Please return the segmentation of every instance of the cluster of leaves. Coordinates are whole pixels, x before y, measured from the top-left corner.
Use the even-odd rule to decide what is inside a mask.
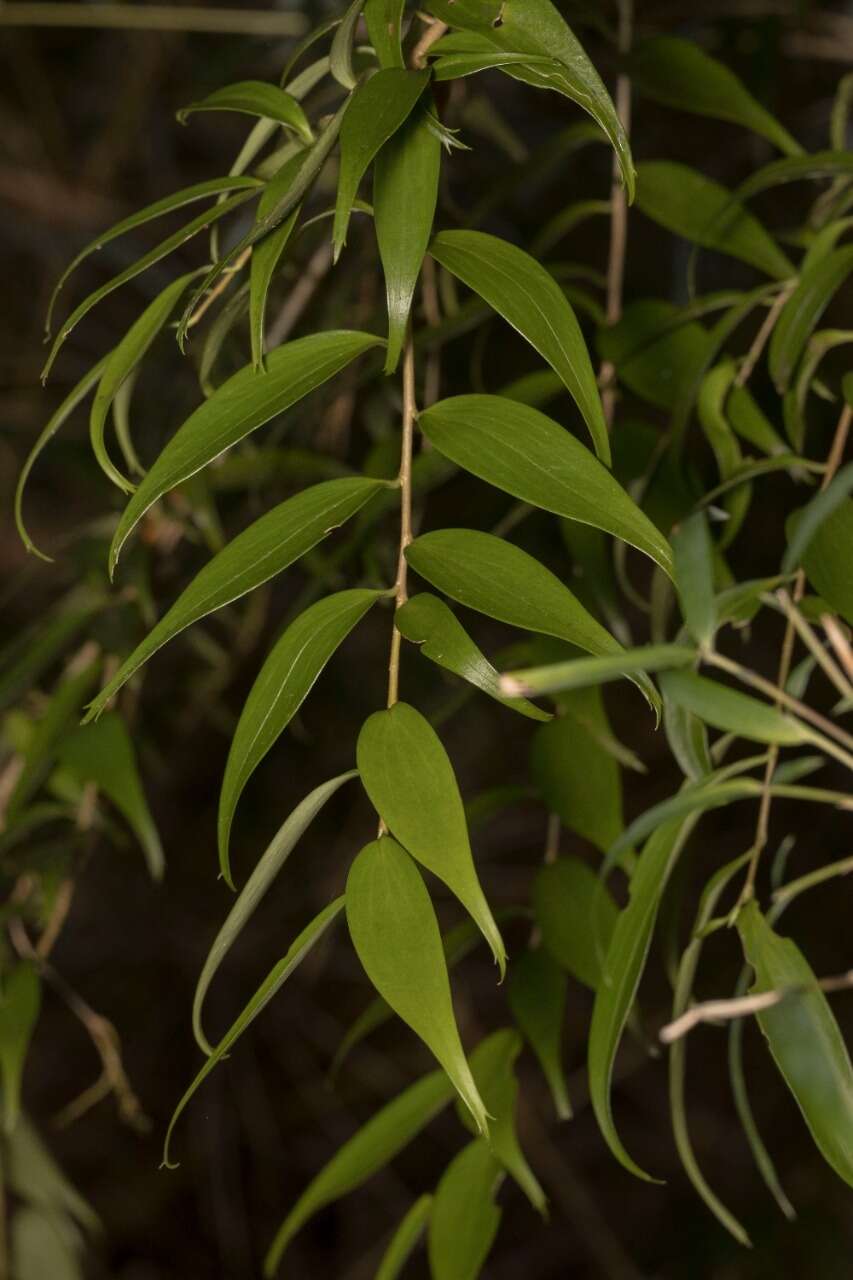
[[[431,25],[404,14],[402,0],[356,0],[296,48],[277,85],[251,81],[224,87],[181,112],[239,111],[258,118],[228,175],[189,187],[126,219],[81,252],[59,283],[107,241],[199,200],[209,207],[79,304],[57,330],[44,377],[77,324],[112,291],[208,229],[211,261],[168,285],[58,407],[27,460],[16,497],[20,536],[36,552],[23,520],[23,486],[38,455],[90,391],[91,450],[105,475],[129,500],[113,525],[107,560],[110,580],[141,528],[155,545],[164,502],[170,502],[214,554],[157,619],[142,556],[129,552],[131,589],[117,596],[104,579],[73,592],[46,627],[5,656],[2,687],[8,705],[99,619],[115,614],[112,664],[91,640],[72,658],[38,717],[10,714],[4,729],[21,762],[0,839],[7,858],[41,826],[76,823],[94,792],[94,821],[115,827],[101,796],[125,815],[157,876],[164,865],[123,716],[108,707],[139,685],[141,667],[184,629],[244,598],[299,561],[315,565],[317,589],[290,618],[260,668],[234,732],[219,801],[219,872],[232,889],[231,832],[246,783],[293,719],[333,654],[370,610],[394,600],[388,706],[353,728],[354,769],[317,786],[284,821],[235,899],[199,977],[192,1024],[205,1061],[179,1103],[166,1140],[193,1094],[311,950],[342,919],[376,996],[342,1044],[337,1063],[379,1024],[396,1015],[428,1045],[439,1068],[407,1088],[340,1149],[289,1212],[267,1255],[270,1276],[305,1220],[381,1168],[454,1099],[466,1140],[431,1194],[417,1199],[394,1233],[376,1275],[392,1280],[424,1233],[435,1280],[479,1275],[501,1222],[496,1190],[507,1175],[542,1214],[547,1200],[516,1136],[516,1060],[525,1040],[540,1062],[559,1119],[572,1115],[560,1047],[569,980],[596,993],[588,1044],[590,1098],[605,1141],[627,1170],[648,1177],[623,1146],[610,1103],[614,1062],[627,1026],[637,1030],[636,997],[666,885],[704,812],[743,800],[760,816],[755,844],[718,870],[707,886],[673,976],[673,1023],[689,1010],[704,937],[728,926],[761,999],[753,1005],[773,1056],[829,1165],[853,1186],[853,1069],[826,996],[796,944],[774,932],[779,913],[800,891],[850,870],[849,858],[777,888],[769,911],[758,906],[755,881],[773,797],[845,807],[845,793],[801,781],[828,764],[853,768],[853,738],[836,722],[851,705],[853,465],[840,465],[853,402],[853,376],[826,381],[820,363],[852,334],[817,325],[853,267],[853,249],[842,240],[853,224],[853,156],[844,148],[851,80],[841,83],[827,149],[809,155],[725,67],[691,44],[666,36],[640,43],[627,66],[641,95],[753,130],[783,153],[732,192],[692,168],[664,160],[633,164],[628,140],[601,79],[551,0],[430,0]],[[441,178],[462,143],[445,120],[446,83],[492,70],[565,97],[592,117],[566,128],[553,153],[610,143],[627,198],[647,217],[692,244],[691,283],[701,249],[734,256],[763,277],[752,289],[699,294],[680,307],[658,297],[634,302],[609,326],[595,292],[572,283],[579,271],[540,261],[583,219],[611,211],[620,198],[572,203],[541,230],[530,252],[473,225],[442,227]],[[534,919],[528,946],[510,959],[474,863],[464,802],[434,723],[397,695],[401,650],[432,662],[531,722],[530,780],[546,809],[601,852],[597,868],[575,857],[550,857],[513,913]],[[377,815],[380,834],[354,856],[343,893],[312,918],[216,1044],[204,1032],[204,1000],[219,967],[315,815],[339,788],[358,779]],[[331,221],[334,262],[343,255],[353,214],[372,218],[387,293],[387,327],[382,333],[334,328],[270,344],[269,301],[308,228]],[[557,517],[579,582],[577,595],[540,560],[497,532],[445,527],[412,537],[412,505],[462,470],[514,498],[506,529],[541,511]],[[145,470],[131,433],[132,386],[152,342],[173,322],[183,349],[201,316],[232,287],[195,348],[202,401]],[[334,377],[374,397],[386,429],[358,472],[316,453],[255,445],[252,433],[288,412],[289,424]],[[600,686],[630,679],[665,733],[684,785],[626,826],[619,770],[644,767],[610,730]],[[430,395],[421,372],[445,345],[498,315],[543,362],[497,394]],[[729,549],[752,513],[763,476],[784,471],[800,494],[775,574],[739,582]],[[455,1020],[448,973],[482,937],[507,983],[507,1022],[466,1053]],[[37,1007],[38,961],[24,959],[6,975],[0,1063],[11,1130],[22,1060]],[[711,1210],[740,1241],[748,1234],[702,1177],[684,1111],[685,1040],[676,1035],[669,1050],[673,1132],[687,1173]],[[225,543],[215,494],[261,477],[310,482]],[[788,632],[776,685],[720,651],[763,610],[783,614]],[[823,183],[802,224],[779,241],[747,206],[756,195],[786,183]],[[493,665],[470,636],[454,604],[529,634]],[[761,1171],[786,1213],[789,1207],[751,1116],[734,1020],[731,1059],[737,1105]],[[614,369],[623,400],[609,424],[576,308],[598,325],[599,356]],[[40,884],[37,929],[51,920],[50,888],[66,876],[70,842],[62,836],[30,873]],[[808,456],[813,398],[835,402],[839,423],[832,451]],[[443,882],[467,918],[443,937],[422,869]],[[828,718],[804,701],[811,678],[829,678],[841,698]],[[764,360],[778,397],[766,411],[747,384]],[[567,391],[582,440],[542,410]],[[230,376],[221,372],[229,344],[242,344],[249,361]],[[765,313],[751,348],[733,351],[742,325]],[[648,643],[636,645],[626,603],[648,623]],[[228,249],[220,247],[219,224],[243,210]],[[324,180],[337,159],[335,204],[323,208]],[[320,544],[346,522],[353,532],[326,555]],[[400,509],[399,548],[386,546],[390,517]],[[429,294],[425,323],[413,305],[419,281]],[[743,885],[727,913],[718,904],[742,873]],[[402,367],[402,425],[394,383],[384,379]],[[789,658],[795,635],[808,651],[795,668]],[[372,205],[357,194],[371,169]],[[409,596],[409,570],[429,587]],[[620,876],[629,884],[624,907],[613,890]],[[81,728],[73,722],[100,682]],[[107,444],[112,421],[121,467]],[[302,65],[321,40],[329,51]]]

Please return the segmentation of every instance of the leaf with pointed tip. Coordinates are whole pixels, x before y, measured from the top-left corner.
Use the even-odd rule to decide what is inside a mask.
[[[244,188],[236,194],[210,208],[163,241],[130,266],[106,282],[82,301],[60,327],[40,376],[43,383],[47,380],[51,369],[66,339],[76,326],[102,299],[158,262],[201,231],[257,195],[260,184],[254,180],[234,178],[232,182]]]
[[[594,687],[636,672],[655,672],[689,664],[697,658],[696,650],[680,645],[663,644],[644,646],[627,650],[622,654],[603,657],[582,657],[538,667],[509,671],[501,676],[501,688],[505,690],[517,690],[533,696],[548,693]]]
[[[485,42],[482,50],[463,51],[446,53],[439,57],[431,64],[435,81],[440,82],[458,79],[487,70],[498,68],[506,70],[515,67],[536,69],[542,74],[548,70],[559,71],[559,64],[553,59],[540,56],[504,51],[491,47]]]
[[[808,579],[832,608],[853,625],[853,558],[850,553],[853,542],[853,501],[848,499],[840,505],[821,523],[812,537],[804,554],[803,563]]]
[[[198,272],[191,272],[172,282],[149,305],[106,359],[90,412],[90,438],[94,454],[101,468],[117,487],[128,493],[133,491],[134,485],[114,466],[106,450],[104,435],[108,412],[118,392],[126,380],[137,367],[156,338],[166,324],[187,284]]]
[[[81,783],[94,783],[109,799],[123,815],[142,846],[150,874],[155,879],[161,879],[164,869],[164,855],[158,832],[146,800],[139,773],[134,745],[123,719],[115,713],[108,713],[96,723],[81,726],[58,747],[58,759]]]
[[[505,952],[501,936],[481,888],[473,860],[463,808],[452,765],[435,730],[421,714],[406,703],[399,702],[388,709],[372,714],[363,725],[357,742],[357,766],[369,798],[392,834],[413,856],[448,886],[479,926],[504,977]]]
[[[417,424],[434,447],[459,466],[531,505],[609,532],[648,555],[671,577],[672,553],[669,544],[614,477],[573,435],[537,409],[495,395],[462,395],[443,400],[421,412]]]
[[[779,745],[798,745],[812,740],[808,729],[793,718],[769,704],[692,672],[672,670],[661,675],[660,680],[663,693],[674,702],[697,715],[708,724],[724,731],[734,733],[750,740]]]
[[[168,442],[130,500],[118,524],[110,552],[110,570],[112,574],[123,545],[145,512],[165,493],[184,481],[234,444],[323,384],[358,356],[382,341],[374,335],[355,331],[333,330],[296,339],[275,350],[267,358],[265,372],[257,372],[248,364],[230,378],[186,420]]]
[[[425,884],[415,863],[396,841],[385,836],[362,849],[350,868],[346,888],[347,922],[355,949],[371,983],[404,1022],[422,1039],[449,1076],[460,1098],[469,1110],[479,1133],[488,1132],[487,1114],[464,1053],[454,1015],[447,967],[435,912]]]
[[[230,748],[220,795],[218,825],[220,870],[227,883],[231,884],[229,841],[235,810],[248,779],[296,713],[334,652],[369,609],[385,593],[375,590],[353,589],[340,592],[316,602],[296,618],[285,630],[268,655],[245,702]]]
[[[770,341],[768,355],[769,370],[778,391],[783,392],[787,389],[791,376],[811,334],[834,295],[853,271],[853,245],[848,245],[832,252],[803,271],[796,288],[785,303],[775,325]]]
[[[438,262],[480,296],[531,344],[559,375],[578,406],[591,435],[598,457],[610,464],[610,446],[600,398],[588,351],[575,315],[562,290],[545,267],[524,251],[502,239],[479,231],[458,230],[441,232],[433,238],[429,251]]]
[[[853,1186],[853,1069],[839,1026],[807,960],[793,941],[775,934],[757,905],[753,900],[739,912],[736,921],[746,956],[757,976],[751,994],[795,987],[791,995],[756,1016],[777,1065],[799,1107],[817,1145],[829,1165],[848,1185]]]
[[[344,907],[344,899],[342,895],[328,905],[305,927],[292,944],[283,958],[276,963],[212,1053],[206,1060],[181,1098],[172,1116],[165,1136],[162,1163],[166,1168],[176,1168],[176,1164],[171,1163],[169,1153],[171,1138],[178,1120],[194,1094],[214,1068],[228,1053],[238,1039],[277,993],[287,979],[339,915]]]
[[[734,195],[723,186],[686,165],[665,161],[647,161],[637,165],[638,185],[637,204],[642,212],[674,233],[695,243],[736,257],[777,279],[788,279],[796,274],[794,267],[759,221],[742,207]]]
[[[401,49],[400,29],[405,0],[365,0],[364,17],[370,40],[382,68],[397,67],[402,69],[405,65]]]
[[[431,234],[437,198],[441,155],[441,142],[431,127],[428,112],[419,105],[379,151],[374,168],[373,198],[376,235],[385,278],[389,328],[385,372],[390,374],[396,369],[404,341],[415,288]]]
[[[268,294],[272,279],[290,239],[299,216],[301,206],[297,205],[287,217],[263,239],[253,246],[250,263],[249,316],[250,339],[253,366],[257,371],[263,366],[265,350],[265,320]],[[271,204],[266,191],[259,202],[258,218],[264,217],[270,212]],[[294,178],[303,159],[300,155],[291,161]]]
[[[631,56],[630,71],[632,81],[640,91],[655,100],[678,110],[739,124],[766,138],[787,155],[802,155],[802,148],[780,123],[752,96],[739,78],[725,65],[709,55],[694,42],[672,36],[657,36],[641,42]]]
[[[333,232],[334,258],[338,258],[345,243],[350,214],[359,184],[369,165],[381,148],[404,123],[426,87],[429,79],[429,71],[414,71],[393,67],[381,70],[354,90],[349,102],[340,131],[341,160]]]
[[[357,79],[353,66],[353,45],[360,16],[365,0],[351,0],[336,30],[330,47],[329,66],[332,77],[345,89],[351,90],[355,87]]]
[[[567,979],[562,969],[544,949],[526,950],[511,966],[508,998],[513,1017],[537,1058],[550,1089],[558,1119],[563,1120],[571,1118],[572,1110],[568,1094],[562,1058],[562,1030],[565,1014]]]
[[[763,412],[746,386],[733,386],[725,403],[726,414],[732,426],[739,436],[769,456],[786,453],[786,444]]]
[[[8,1187],[19,1197],[34,1207],[45,1210],[55,1219],[58,1213],[67,1220],[72,1219],[88,1232],[97,1232],[102,1226],[93,1209],[66,1177],[42,1141],[25,1114],[21,1114],[13,1133],[8,1136],[5,1149],[4,1172]]]
[[[704,512],[696,512],[673,530],[672,539],[675,567],[675,582],[685,624],[699,645],[710,644],[717,625],[713,577],[713,548]]]
[[[124,662],[114,676],[90,706],[87,719],[99,716],[110,700],[138,668],[173,637],[201,618],[248,593],[285,569],[358,511],[368,500],[386,486],[386,482],[359,477],[347,477],[312,486],[269,511],[231,541],[203,567],[177,600]]]
[[[395,1231],[383,1255],[375,1275],[375,1280],[398,1280],[403,1268],[426,1230],[434,1197],[430,1194],[423,1194],[409,1209]]]
[[[524,698],[506,698],[500,692],[500,675],[480,651],[450,608],[439,598],[424,591],[412,597],[395,613],[395,624],[404,637],[421,648],[421,653],[432,661],[459,676],[504,705],[532,719],[546,721],[551,719],[551,714],[537,707]]]
[[[561,857],[540,869],[534,882],[533,901],[535,916],[542,933],[543,943],[551,955],[561,966],[592,990],[597,990],[601,982],[603,960],[607,953],[619,913],[612,898],[596,873],[577,857]]]
[[[826,488],[820,492],[803,508],[790,518],[788,544],[781,566],[783,574],[793,574],[803,561],[812,539],[823,524],[845,503],[853,486],[853,462],[840,469]]]
[[[428,1230],[428,1254],[432,1280],[477,1280],[496,1236],[503,1211],[494,1203],[494,1196],[502,1177],[501,1167],[486,1140],[481,1138],[470,1142],[448,1165],[436,1188]]]
[[[656,1181],[633,1161],[622,1143],[613,1121],[611,1091],[614,1061],[644,967],[661,898],[671,871],[696,821],[689,818],[675,820],[661,826],[648,841],[639,857],[636,869],[631,879],[629,904],[618,914],[609,947],[604,958],[600,983],[597,990],[589,1036],[588,1064],[591,1101],[601,1132],[614,1155],[628,1171],[647,1181]]]
[[[615,366],[621,383],[650,403],[669,409],[674,407],[692,384],[695,370],[702,366],[709,341],[709,334],[699,322],[683,319],[676,307],[660,299],[649,298],[628,302],[618,323],[599,330],[597,344],[600,355]]]
[[[740,200],[745,200],[765,190],[794,181],[815,180],[832,177],[847,177],[853,175],[853,152],[841,150],[829,150],[801,156],[789,157],[771,162],[750,175],[736,190],[736,197]]]
[[[35,966],[28,962],[20,962],[4,974],[0,991],[0,1073],[3,1089],[4,1130],[7,1136],[14,1131],[19,1116],[21,1080],[24,1062],[39,1013],[41,1001],[40,979]]]
[[[177,120],[184,125],[190,115],[202,111],[232,111],[272,120],[293,130],[309,145],[313,140],[312,131],[304,112],[297,99],[277,85],[257,80],[247,80],[228,85],[216,90],[202,100],[190,104],[177,112]]]

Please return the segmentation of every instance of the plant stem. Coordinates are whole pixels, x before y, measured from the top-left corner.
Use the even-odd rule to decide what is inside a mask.
[[[608,326],[617,323],[621,316],[624,272],[627,241],[627,198],[618,158],[614,152],[612,163],[610,237],[607,277],[606,322]],[[608,429],[612,426],[615,409],[616,389],[614,382],[615,369],[611,361],[604,361],[600,367],[599,384],[602,388],[602,405]],[[617,79],[615,101],[616,111],[626,135],[630,137],[631,109],[631,82],[628,74],[620,73]],[[630,52],[633,24],[633,0],[619,0],[619,12],[617,46],[620,56],[624,58]]]
[[[753,341],[751,346],[738,372],[734,382],[735,387],[741,388],[746,385],[774,329],[780,313],[798,282],[795,278],[785,285],[772,301],[765,318]]]
[[[401,451],[399,476],[400,492],[400,533],[397,572],[395,587],[395,612],[405,604],[408,598],[406,549],[412,540],[412,465],[414,424],[416,413],[414,367],[414,350],[410,324],[405,344],[402,369],[403,399]],[[395,623],[393,627],[390,653],[387,706],[391,708],[398,700],[401,635]]]

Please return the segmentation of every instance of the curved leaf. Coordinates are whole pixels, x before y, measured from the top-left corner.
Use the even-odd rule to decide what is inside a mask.
[[[246,594],[286,568],[349,518],[387,483],[360,477],[347,477],[312,486],[272,509],[231,541],[203,567],[173,605],[135,649],[90,706],[87,719],[97,717],[133,673],[168,641],[194,622]]]
[[[644,646],[627,650],[622,654],[604,657],[583,657],[538,667],[516,670],[504,673],[501,678],[501,687],[504,691],[517,690],[533,696],[560,691],[567,691],[598,686],[636,672],[656,672],[690,664],[697,658],[696,650],[680,645],[665,644]]]
[[[574,313],[562,290],[544,266],[524,251],[500,238],[479,231],[458,230],[441,232],[431,242],[430,253],[438,262],[480,296],[529,342],[559,375],[578,406],[591,435],[597,455],[606,463],[610,463],[610,446],[600,398],[588,351]]]
[[[358,23],[365,0],[351,0],[336,28],[330,48],[329,67],[332,77],[347,90],[351,90],[355,87],[357,78],[353,66],[353,46]]]
[[[830,150],[806,155],[786,158],[774,161],[756,171],[739,186],[735,193],[737,199],[742,201],[773,187],[797,181],[835,177],[853,176],[853,152],[841,150]]]
[[[437,734],[426,719],[410,705],[399,702],[388,709],[372,714],[362,727],[357,744],[357,766],[369,798],[392,834],[412,855],[449,887],[478,925],[490,947],[503,978],[505,967],[505,952],[501,936],[480,885],[473,860],[463,808],[452,765]]]
[[[268,294],[273,276],[290,239],[299,216],[301,206],[297,205],[289,215],[263,239],[253,246],[250,264],[249,309],[249,326],[253,368],[258,371],[264,364],[265,344],[265,320]],[[270,211],[264,194],[259,202],[258,217],[263,217]],[[302,158],[298,155],[294,160],[294,177]]]
[[[162,451],[125,508],[117,528],[110,551],[110,570],[112,574],[124,543],[146,511],[166,492],[190,477],[232,445],[327,381],[355,358],[381,341],[376,336],[360,332],[334,330],[297,339],[269,354],[265,372],[257,372],[249,364],[232,376],[183,423]]]
[[[603,960],[607,954],[619,913],[609,893],[593,870],[576,857],[562,857],[540,869],[533,885],[533,901],[535,917],[542,933],[542,940],[549,953],[564,969],[594,991],[600,986]]]
[[[853,487],[853,462],[840,469],[826,488],[822,490],[803,508],[794,514],[790,521],[788,545],[782,561],[781,569],[783,574],[794,573],[801,563],[813,538],[820,528],[846,500]]]
[[[403,68],[405,65],[401,49],[400,29],[405,0],[367,0],[363,11],[369,38],[382,68],[394,67]]]
[[[779,392],[786,390],[795,367],[813,330],[834,295],[853,270],[853,245],[848,245],[829,254],[803,272],[796,288],[784,305],[770,339],[768,361],[771,376]]]
[[[190,104],[177,112],[177,118],[183,125],[191,114],[202,111],[232,111],[273,120],[292,129],[309,145],[313,140],[313,134],[304,112],[296,98],[278,86],[264,81],[248,80],[228,85],[216,90],[202,100]]]
[[[650,403],[669,409],[673,408],[692,385],[696,370],[702,368],[709,342],[709,334],[698,321],[690,321],[673,305],[660,299],[648,298],[628,302],[619,321],[615,325],[599,330],[597,342],[600,355],[615,366],[621,383]]]
[[[375,1280],[398,1280],[403,1268],[426,1230],[432,1208],[433,1196],[425,1193],[414,1203],[401,1221],[384,1253],[375,1275]]]
[[[496,1236],[502,1212],[494,1203],[494,1196],[502,1176],[500,1165],[485,1139],[476,1139],[463,1149],[449,1164],[436,1188],[428,1231],[428,1253],[432,1280],[477,1280]]]
[[[464,1053],[454,1015],[448,973],[435,912],[427,889],[415,863],[392,838],[384,837],[364,847],[350,868],[346,888],[347,922],[355,949],[372,985],[402,1019],[422,1039],[441,1064],[470,1113],[479,1132],[488,1133],[487,1114]]]
[[[4,974],[0,996],[0,1078],[2,1078],[4,1131],[7,1136],[14,1131],[19,1117],[21,1081],[25,1057],[39,1014],[41,1002],[40,978],[34,964],[21,961]]]
[[[675,583],[686,626],[700,646],[709,645],[717,626],[713,576],[713,549],[705,513],[696,512],[678,526],[671,534],[675,565]]]
[[[664,694],[674,702],[697,715],[708,724],[727,732],[755,741],[779,745],[798,745],[812,740],[808,730],[794,718],[748,695],[688,671],[669,671],[661,674],[660,681]]]
[[[849,500],[844,502],[823,521],[813,535],[804,555],[803,562],[808,579],[832,608],[853,625],[853,558],[849,552],[853,542],[853,501]]]
[[[562,1031],[565,1015],[567,979],[559,965],[542,948],[526,951],[511,965],[508,998],[513,1017],[536,1056],[551,1091],[558,1119],[563,1120],[571,1118],[572,1112],[567,1090],[562,1058]]]

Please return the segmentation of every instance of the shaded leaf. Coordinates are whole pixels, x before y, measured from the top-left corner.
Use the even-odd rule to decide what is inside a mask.
[[[425,1232],[432,1208],[433,1196],[425,1193],[414,1203],[401,1221],[383,1255],[375,1275],[375,1280],[397,1280],[410,1256]]]
[[[5,1150],[4,1173],[9,1188],[30,1205],[43,1209],[54,1218],[58,1214],[72,1218],[85,1230],[95,1233],[101,1225],[95,1212],[66,1177],[41,1140],[25,1114],[20,1114],[15,1130],[7,1138]]]
[[[3,1089],[3,1127],[7,1135],[14,1131],[19,1118],[21,1082],[24,1062],[40,1010],[41,1000],[40,980],[34,964],[21,961],[4,974],[0,994],[0,1073]]]
[[[813,538],[820,528],[845,502],[853,486],[853,462],[840,469],[826,488],[822,490],[803,508],[790,518],[788,546],[781,564],[782,574],[791,574],[800,566]],[[826,559],[819,556],[818,560]]]
[[[697,715],[708,724],[754,741],[780,745],[796,745],[811,741],[810,732],[794,718],[748,695],[688,671],[670,671],[661,675],[660,682],[665,696]]]
[[[673,408],[692,384],[695,372],[704,362],[709,340],[708,332],[696,321],[687,321],[674,305],[659,299],[643,299],[628,302],[619,321],[614,325],[598,330],[597,345],[602,358],[614,364],[620,382],[649,402],[664,408]]]
[[[356,84],[356,76],[353,66],[353,46],[356,30],[365,0],[351,0],[336,28],[330,48],[329,67],[332,77],[347,90],[352,90]]]
[[[401,49],[400,32],[404,0],[367,0],[364,9],[364,17],[370,41],[376,53],[381,67],[405,67]]]
[[[494,1203],[494,1195],[501,1178],[501,1167],[485,1139],[476,1139],[463,1149],[448,1166],[436,1188],[428,1231],[428,1249],[431,1277],[435,1280],[477,1280],[496,1236],[502,1212]]]
[[[594,991],[601,983],[603,959],[607,954],[619,913],[609,893],[596,873],[577,857],[562,857],[538,871],[533,888],[534,915],[541,930],[544,945],[559,965]]]
[[[66,1280],[83,1280],[83,1271],[75,1249],[74,1234],[64,1227],[62,1219],[38,1209],[25,1206],[18,1208],[11,1220],[11,1250],[14,1280]]]
[[[297,205],[288,216],[264,238],[253,246],[250,264],[249,309],[249,327],[253,368],[257,370],[264,364],[265,345],[265,323],[268,294],[273,277],[288,244],[299,216],[301,206]],[[271,206],[271,201],[267,199],[269,188],[259,200],[258,218],[265,217]],[[301,157],[295,157],[293,164],[295,177],[297,169],[301,162]]]
[[[704,512],[697,512],[681,523],[673,532],[672,541],[675,564],[675,582],[684,620],[696,641],[703,646],[711,642],[717,625],[713,576],[713,548]]]
[[[551,1092],[558,1119],[570,1119],[572,1112],[567,1090],[562,1058],[562,1030],[565,1014],[567,979],[562,969],[544,949],[526,950],[511,966],[508,998],[513,1017],[536,1055]]]
[[[304,112],[296,98],[278,86],[264,81],[248,80],[228,85],[216,90],[202,100],[190,104],[177,112],[177,119],[184,124],[192,113],[209,111],[232,111],[266,118],[292,129],[309,145],[313,140],[313,134]]]
[[[847,499],[828,518],[824,519],[812,537],[804,554],[803,563],[808,579],[831,607],[853,625],[853,558],[849,552],[853,542],[853,500]]]
[[[769,371],[777,388],[781,393],[787,388],[795,367],[813,330],[834,295],[853,270],[853,245],[848,245],[829,254],[803,272],[795,289],[782,308],[770,339],[768,354]]]

